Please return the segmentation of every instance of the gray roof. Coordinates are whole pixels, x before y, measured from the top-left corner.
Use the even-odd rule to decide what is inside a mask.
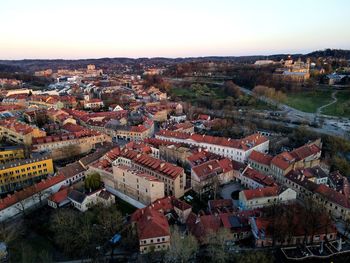
[[[102,190],[98,195],[99,197],[104,199],[107,200],[111,197],[111,195],[108,191],[104,190]]]
[[[81,204],[85,200],[86,196],[87,195],[76,190],[72,190],[68,195],[68,197],[70,200]]]
[[[59,173],[64,175],[67,178],[69,178],[81,173],[86,170],[85,169],[77,160],[76,162],[75,162],[64,167],[59,169]]]
[[[50,156],[46,154],[40,154],[36,153],[32,158],[28,159],[17,160],[8,162],[4,164],[1,164],[0,167],[1,170],[10,168],[19,166],[36,162],[45,160],[50,158]]]
[[[104,145],[100,148],[98,148],[95,152],[88,155],[80,159],[80,163],[84,166],[86,167],[86,166],[99,159],[105,154],[109,151],[114,147],[111,143],[104,143]]]

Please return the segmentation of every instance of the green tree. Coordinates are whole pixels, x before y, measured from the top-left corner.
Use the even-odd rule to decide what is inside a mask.
[[[99,173],[92,173],[86,176],[84,184],[85,184],[85,189],[89,190],[90,192],[99,189],[101,186],[101,178]]]

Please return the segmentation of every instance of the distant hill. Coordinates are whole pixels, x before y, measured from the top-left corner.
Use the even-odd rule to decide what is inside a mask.
[[[153,67],[171,65],[179,63],[200,62],[223,62],[246,63],[253,63],[257,60],[268,59],[276,60],[277,61],[287,57],[290,54],[274,54],[276,55],[265,56],[261,55],[249,56],[218,56],[196,57],[174,58],[155,57],[153,58],[137,58],[137,59],[121,57],[117,58],[82,59],[75,60],[53,59],[35,59],[13,60],[0,60],[0,72],[27,72],[31,73],[35,71],[50,68],[54,70],[61,69],[61,68],[68,69],[84,68],[89,64],[94,64],[99,68],[106,70],[121,71],[125,70],[124,66],[126,65],[135,70],[139,69],[141,65],[145,65],[149,67]],[[319,51],[315,51],[308,54],[291,54],[292,58],[304,57],[330,57],[350,59],[350,50],[329,49]]]
[[[323,57],[330,57],[339,58],[350,59],[350,50],[334,49],[327,49],[323,50],[315,51],[305,55],[305,56],[310,57],[316,57],[314,58]]]

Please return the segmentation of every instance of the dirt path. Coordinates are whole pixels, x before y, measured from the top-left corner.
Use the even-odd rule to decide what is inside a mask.
[[[331,94],[332,100],[333,98],[333,101],[329,103],[318,108],[316,114],[319,115],[322,113],[322,109],[323,109],[337,102],[337,98],[336,95],[338,91],[337,90],[335,91]]]

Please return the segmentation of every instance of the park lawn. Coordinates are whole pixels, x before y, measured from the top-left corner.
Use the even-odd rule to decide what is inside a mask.
[[[322,114],[334,116],[343,117],[350,117],[350,111],[346,111],[342,112],[339,111],[339,106],[345,102],[350,103],[350,91],[348,90],[340,90],[342,91],[338,91],[336,95],[338,101],[335,103],[327,107],[322,110]]]
[[[317,109],[321,106],[331,102],[332,100],[331,95],[332,91],[330,90],[328,91],[320,90],[318,91],[307,91],[295,93],[291,93],[287,94],[287,99],[285,103],[290,106],[301,111],[312,113],[315,113]]]

